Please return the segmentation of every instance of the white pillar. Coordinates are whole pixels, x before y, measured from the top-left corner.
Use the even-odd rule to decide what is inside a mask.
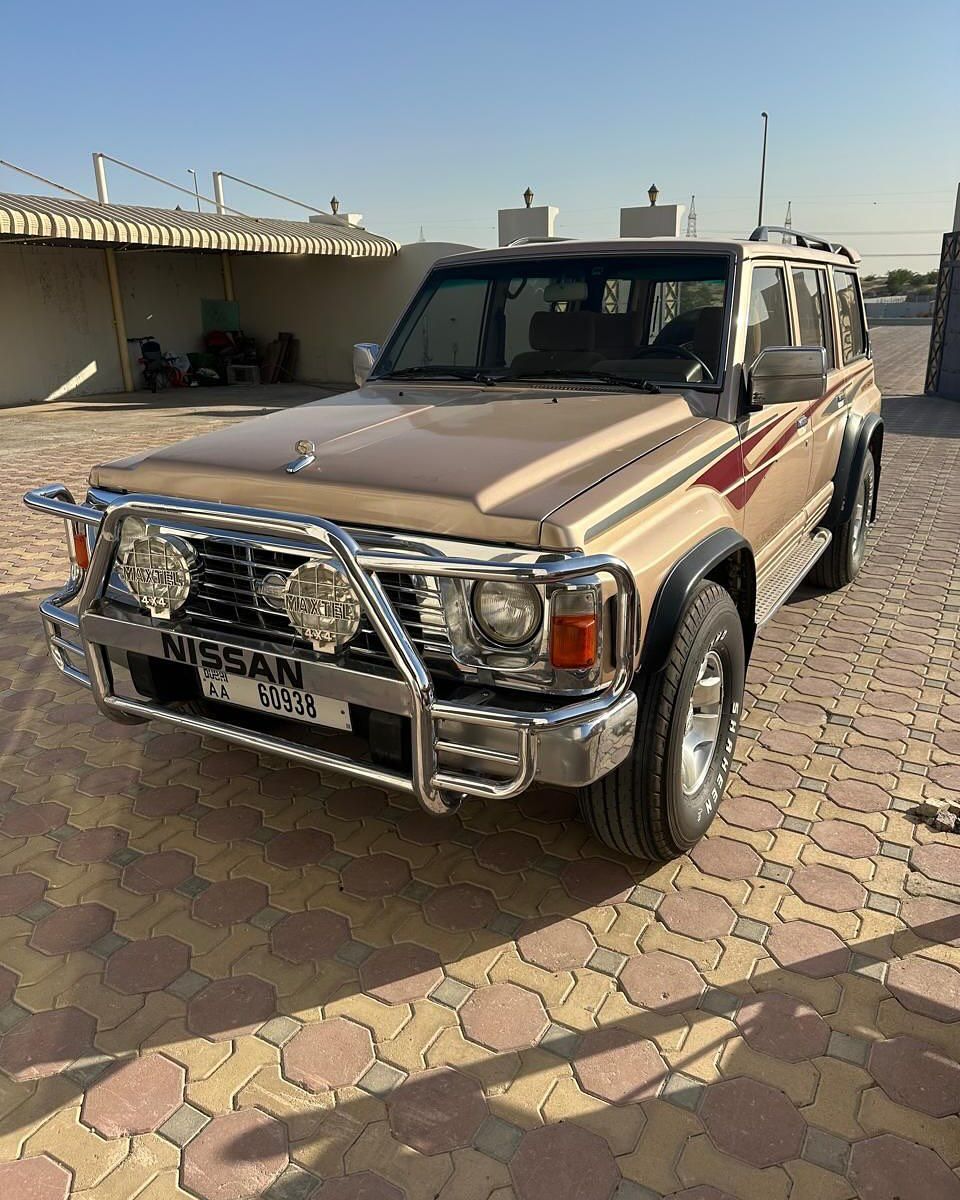
[[[551,206],[536,206],[538,207],[503,209],[498,211],[499,246],[505,246],[521,238],[551,238],[555,236],[554,231],[559,208]]]
[[[213,171],[213,182],[214,196],[218,214],[223,216],[226,212],[226,207],[224,199],[223,182],[223,173],[220,171]]]
[[[92,156],[93,160],[97,192],[99,201],[104,204],[109,203],[104,160],[104,155],[99,152],[94,152]]]
[[[620,237],[681,237],[682,221],[687,208],[682,205],[649,205],[645,206],[620,208]]]

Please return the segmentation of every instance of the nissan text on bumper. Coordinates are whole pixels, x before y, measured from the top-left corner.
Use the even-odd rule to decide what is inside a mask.
[[[634,741],[637,701],[631,689],[637,615],[634,576],[614,557],[480,549],[478,558],[445,552],[440,539],[416,539],[345,528],[316,517],[143,495],[121,495],[93,489],[81,505],[61,483],[28,492],[27,507],[65,520],[70,580],[39,607],[51,656],[63,675],[89,689],[100,711],[115,721],[134,723],[156,719],[412,795],[431,813],[447,813],[465,797],[513,798],[535,782],[582,787],[612,771],[628,754]],[[473,623],[506,604],[529,606],[522,646],[489,654],[471,633]],[[346,755],[324,747],[322,731],[354,732],[366,741],[370,754]],[[242,618],[218,628],[223,595]],[[248,714],[277,718],[266,733]]]

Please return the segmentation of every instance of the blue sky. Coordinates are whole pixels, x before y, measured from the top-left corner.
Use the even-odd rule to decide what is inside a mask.
[[[904,264],[927,270],[936,266],[940,230],[950,226],[960,166],[960,13],[954,0],[812,2],[786,8],[748,0],[719,4],[516,0],[317,3],[175,0],[150,6],[52,1],[36,10],[19,4],[5,13],[1,156],[91,194],[90,151],[101,150],[192,186],[186,167],[196,167],[207,190],[216,166],[324,208],[333,192],[375,230],[410,242],[423,226],[428,239],[493,243],[497,208],[516,204],[529,183],[539,202],[559,205],[561,234],[614,236],[620,205],[642,203],[655,180],[663,202],[685,202],[696,192],[700,234],[746,232],[755,224],[762,108],[770,112],[766,220],[779,224],[791,199],[795,226],[844,238],[865,252],[867,271]],[[173,206],[176,194],[112,167],[111,200]],[[229,184],[228,202],[245,211],[294,217],[298,211]],[[0,169],[0,189],[40,191],[21,177]]]

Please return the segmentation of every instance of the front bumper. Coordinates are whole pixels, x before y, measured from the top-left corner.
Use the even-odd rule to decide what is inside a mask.
[[[319,770],[329,770],[415,796],[427,811],[445,814],[465,796],[509,799],[537,781],[581,787],[610,772],[627,756],[633,744],[637,706],[631,683],[637,619],[635,583],[627,566],[614,557],[576,555],[565,559],[528,564],[430,557],[415,553],[363,549],[346,531],[330,522],[298,515],[145,496],[126,496],[104,510],[76,503],[65,485],[56,484],[26,493],[27,507],[66,520],[72,572],[66,586],[39,606],[53,661],[65,676],[90,689],[99,708],[114,720],[136,722],[158,718],[200,733],[209,733],[254,750],[281,755]],[[341,565],[392,662],[396,676],[375,676],[331,662],[302,659],[311,692],[407,718],[410,730],[410,769],[408,773],[120,693],[111,663],[111,652],[151,653],[152,640],[162,635],[151,619],[121,614],[103,598],[113,566],[120,521],[132,516],[157,519],[189,529],[225,529],[317,551]],[[589,575],[608,576],[616,588],[613,674],[602,692],[552,708],[516,707],[438,698],[429,672],[379,583],[378,572],[541,583],[566,581]],[[74,534],[88,527],[96,528],[96,543],[87,568],[77,559]],[[218,644],[250,649],[250,641],[225,632],[215,635]],[[288,652],[265,645],[266,652],[288,659]],[[212,637],[178,627],[181,636]]]

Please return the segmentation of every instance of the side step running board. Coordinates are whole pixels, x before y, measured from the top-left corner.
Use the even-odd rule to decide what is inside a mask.
[[[833,540],[830,531],[822,528],[817,530],[808,538],[804,538],[800,544],[776,566],[770,575],[759,584],[756,602],[756,623],[758,627],[769,621],[802,581]]]

